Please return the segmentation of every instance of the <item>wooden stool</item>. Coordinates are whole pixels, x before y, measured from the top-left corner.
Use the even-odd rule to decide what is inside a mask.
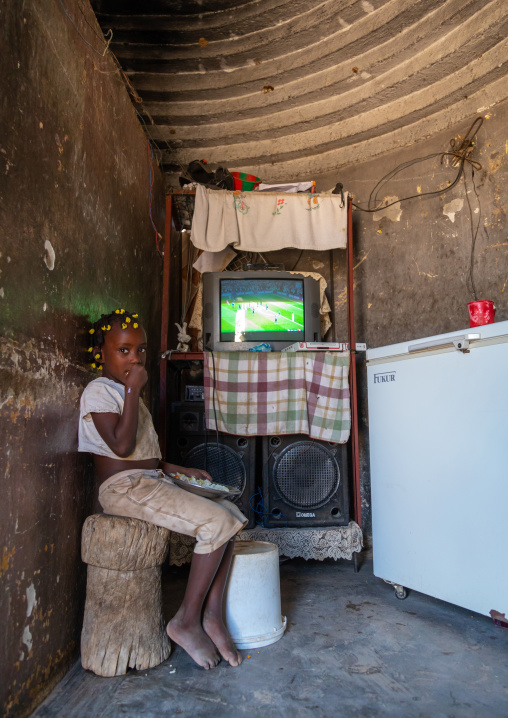
[[[170,533],[168,529],[137,519],[101,514],[95,514],[86,519],[82,532],[82,560],[88,564],[86,600],[81,642],[81,660],[83,667],[101,676],[113,676],[125,674],[129,668],[144,669],[154,667],[169,657],[171,649],[162,615],[161,594],[161,566],[168,552]]]

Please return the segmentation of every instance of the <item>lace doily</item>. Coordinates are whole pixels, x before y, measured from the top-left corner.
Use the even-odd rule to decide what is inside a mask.
[[[195,543],[195,539],[192,537],[172,532],[170,539],[169,562],[172,565],[180,566],[191,561]]]
[[[254,540],[271,542],[277,545],[281,556],[285,556],[289,558],[301,557],[307,560],[312,559],[321,561],[327,558],[338,559],[343,558],[352,559],[353,553],[360,552],[363,546],[363,536],[361,528],[353,520],[348,526],[328,528],[319,527],[313,528],[300,528],[268,529],[261,527],[243,531],[238,534],[239,540]],[[191,561],[195,540],[194,538],[172,532],[171,537],[169,558],[170,564],[179,566]]]

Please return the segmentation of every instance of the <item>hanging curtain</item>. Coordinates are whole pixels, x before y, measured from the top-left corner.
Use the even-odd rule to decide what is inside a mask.
[[[266,252],[286,248],[308,249],[321,251],[336,248],[346,248],[347,238],[347,199],[334,194],[288,193],[214,190],[198,185],[196,191],[195,207],[192,225],[192,242],[196,248],[217,253],[229,245],[240,251]]]

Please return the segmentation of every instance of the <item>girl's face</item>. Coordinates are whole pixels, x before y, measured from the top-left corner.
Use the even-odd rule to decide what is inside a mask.
[[[105,333],[103,346],[100,350],[96,349],[94,353],[98,351],[101,355],[103,369],[102,376],[120,383],[124,384],[131,368],[137,364],[145,366],[147,345],[145,332],[142,326],[134,328],[130,325],[124,330],[118,322],[114,322],[111,326],[111,330]]]

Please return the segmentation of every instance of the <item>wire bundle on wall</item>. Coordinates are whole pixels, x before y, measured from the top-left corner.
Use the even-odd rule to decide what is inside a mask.
[[[472,240],[468,276],[471,291],[475,301],[477,301],[477,294],[474,279],[474,255],[476,242],[481,220],[481,205],[474,179],[474,172],[483,168],[480,163],[471,159],[470,156],[475,146],[474,138],[483,124],[483,117],[477,117],[473,122],[459,145],[454,139],[450,140],[450,150],[440,153],[433,153],[423,157],[408,161],[399,165],[379,180],[370,193],[367,209],[353,203],[354,208],[364,212],[375,213],[399,203],[424,196],[430,196],[441,195],[455,187],[462,177],[464,182],[465,194],[469,209]],[[400,172],[416,164],[440,156],[442,164],[445,157],[451,157],[450,166],[459,166],[457,174],[452,183],[446,188],[401,198],[387,204],[378,201],[378,195],[382,187]],[[467,163],[471,168],[471,177],[478,204],[479,218],[474,229],[473,212],[468,194],[465,167]]]
[[[374,213],[399,203],[412,199],[443,194],[451,190],[459,182],[464,170],[464,166],[467,161],[473,168],[478,170],[482,168],[481,164],[470,159],[470,155],[475,146],[472,138],[476,135],[483,123],[483,117],[477,117],[472,124],[459,147],[455,147],[455,139],[450,140],[450,150],[443,152],[434,153],[402,163],[381,178],[370,193],[368,203],[368,209],[353,203],[354,208],[364,212]],[[445,156],[454,158],[451,162],[452,166],[459,164],[459,170],[453,182],[446,188],[404,197],[388,204],[378,203],[377,197],[382,187],[400,172],[414,165],[440,156],[443,164]],[[377,204],[373,208],[372,204]]]

